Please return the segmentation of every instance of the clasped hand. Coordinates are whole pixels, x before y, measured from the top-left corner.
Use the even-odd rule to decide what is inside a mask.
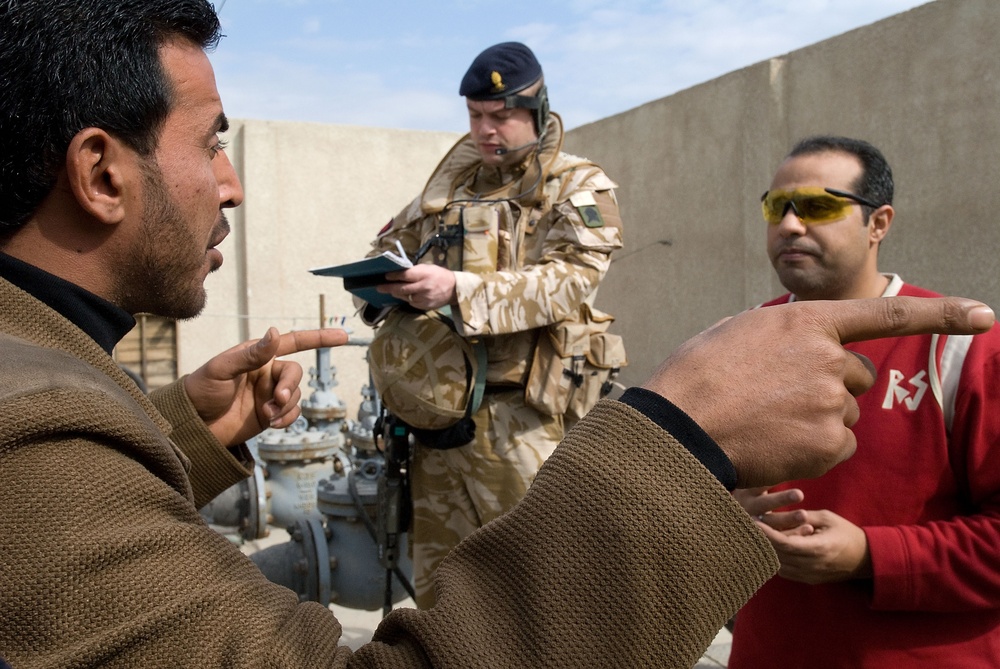
[[[832,511],[799,509],[779,510],[788,505],[802,502],[804,498],[802,491],[796,488],[773,492],[763,488],[734,490],[733,496],[754,519],[769,540],[777,555],[780,564],[779,575],[790,580],[811,584],[837,582],[852,579],[872,577],[871,559],[866,535],[863,529]]]

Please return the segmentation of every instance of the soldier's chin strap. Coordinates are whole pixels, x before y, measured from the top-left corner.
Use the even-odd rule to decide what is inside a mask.
[[[469,404],[466,411],[466,417],[471,417],[480,407],[485,393],[487,362],[487,354],[485,343],[481,338],[477,337],[468,339],[476,359],[476,372],[475,377],[472,381],[473,387]],[[450,321],[452,327],[454,328],[454,319],[450,305],[445,305],[436,310]]]
[[[480,408],[485,393],[487,358],[485,343],[482,338],[467,338],[476,360],[476,371],[474,379],[471,372],[467,370],[466,382],[471,385],[471,393],[463,417],[456,423],[444,429],[422,429],[410,426],[410,430],[419,442],[433,449],[446,450],[463,446],[471,442],[475,436],[475,423],[471,416]],[[450,305],[445,306],[427,313],[433,315],[453,329],[455,328]]]

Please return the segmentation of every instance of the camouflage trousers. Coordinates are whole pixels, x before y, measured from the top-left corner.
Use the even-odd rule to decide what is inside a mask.
[[[563,436],[562,416],[546,416],[524,404],[523,390],[486,395],[474,418],[476,429],[475,439],[467,445],[449,450],[437,450],[418,444],[414,449],[409,473],[413,503],[413,516],[410,532],[415,600],[419,608],[430,608],[434,603],[433,575],[443,558],[466,536],[511,508],[522,498],[544,460],[550,455]]]

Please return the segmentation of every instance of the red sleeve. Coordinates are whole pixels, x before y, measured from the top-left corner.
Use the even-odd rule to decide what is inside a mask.
[[[871,550],[874,572],[873,608],[884,610],[915,610],[949,612],[1000,609],[1000,330],[996,326],[989,332],[975,337],[967,353],[955,399],[954,420],[948,446],[952,474],[956,479],[960,510],[951,518],[914,525],[864,527]]]

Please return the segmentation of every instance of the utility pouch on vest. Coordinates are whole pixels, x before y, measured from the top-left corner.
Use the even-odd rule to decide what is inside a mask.
[[[540,333],[526,387],[526,403],[546,415],[565,415],[569,422],[575,422],[589,411],[600,398],[610,393],[614,380],[627,362],[623,341],[619,335],[606,332],[614,318],[584,303],[573,317],[547,327]]]
[[[497,210],[492,207],[474,206],[461,209],[461,219],[464,232],[462,266],[463,271],[481,274],[491,273],[497,271],[499,216]]]

